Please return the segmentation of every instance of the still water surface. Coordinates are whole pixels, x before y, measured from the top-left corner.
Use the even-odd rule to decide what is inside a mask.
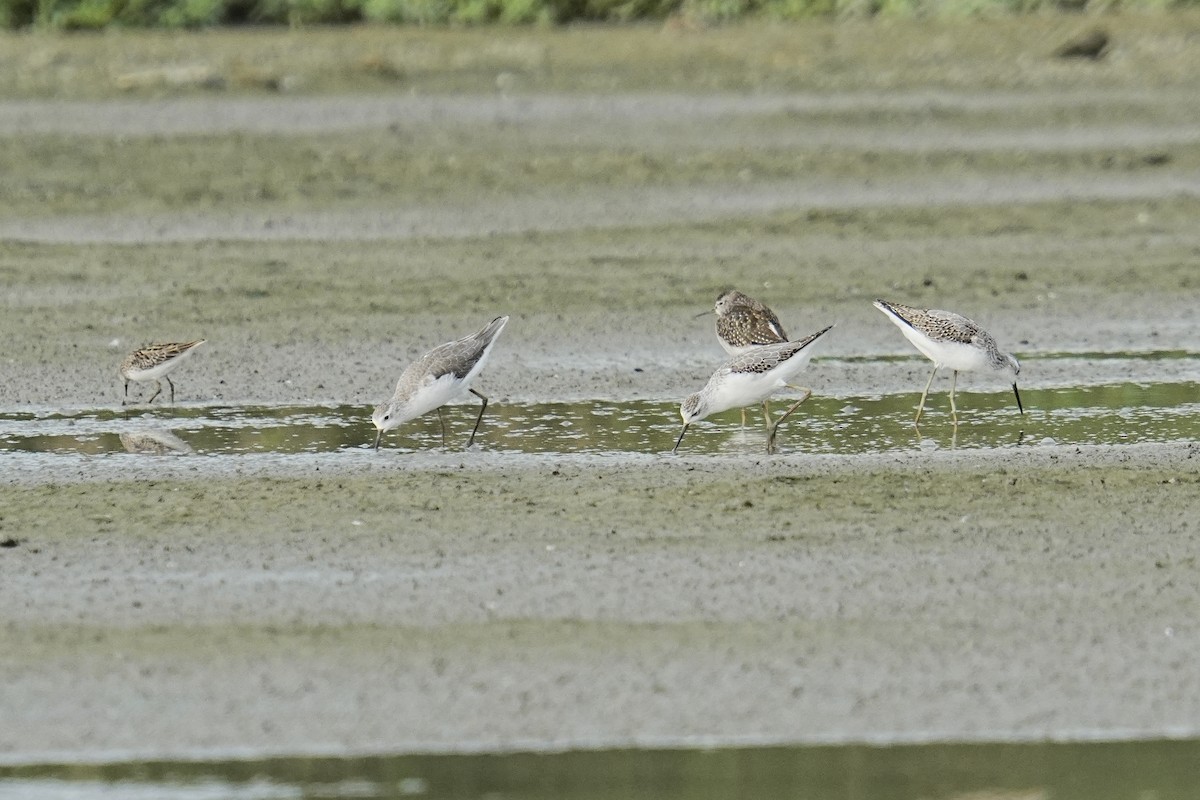
[[[1106,385],[1024,392],[1027,414],[1018,414],[1011,393],[959,393],[960,426],[952,426],[945,394],[931,397],[919,430],[911,423],[918,394],[809,399],[780,429],[780,452],[847,454],[941,448],[988,449],[1034,445],[1112,445],[1193,441],[1200,439],[1200,383]],[[68,413],[0,413],[0,451],[95,455],[121,453],[236,456],[250,453],[327,454],[368,448],[374,437],[369,407],[345,406],[169,406],[84,410]],[[489,405],[476,444],[489,451],[545,455],[568,453],[587,454],[658,453],[671,450],[681,427],[676,403],[646,401]],[[680,448],[687,454],[758,454],[766,443],[760,412],[750,408],[745,429],[738,411],[724,412],[692,426]],[[389,450],[424,451],[442,447],[438,415],[430,413],[384,435],[383,446]],[[448,449],[460,450],[469,437],[479,406],[459,405],[444,408]],[[773,415],[787,407],[786,396],[772,402]]]

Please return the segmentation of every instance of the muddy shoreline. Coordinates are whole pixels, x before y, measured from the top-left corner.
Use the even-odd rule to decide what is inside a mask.
[[[1193,512],[1200,497],[1195,445],[1120,453],[1043,448],[1013,456],[940,454],[888,459],[662,459],[639,466],[568,460],[510,468],[451,464],[303,477],[159,478],[4,489],[5,529],[25,530],[27,538],[4,556],[14,568],[2,589],[5,611],[4,760],[211,757],[230,754],[418,752],[769,742],[1081,739],[1195,735],[1199,690],[1185,666],[1198,654]],[[92,726],[47,724],[69,708]]]
[[[13,415],[118,407],[120,356],[145,341],[208,337],[210,344],[174,376],[188,410],[235,404],[361,404],[366,417],[411,358],[504,312],[514,315],[481,382],[495,402],[678,400],[698,387],[722,357],[703,312],[728,284],[768,301],[797,336],[838,323],[805,377],[819,395],[845,398],[919,393],[928,369],[869,303],[876,296],[968,312],[1023,359],[1022,389],[1200,382],[1196,265],[1200,106],[1189,93],[1195,49],[1179,46],[1198,18],[1184,14],[1173,24],[1124,18],[1112,59],[1092,65],[1054,63],[1027,46],[1077,26],[1080,19],[804,29],[823,43],[806,66],[786,33],[767,31],[772,56],[743,54],[747,31],[710,31],[654,49],[638,29],[628,39],[662,60],[597,89],[602,72],[567,57],[577,32],[543,32],[556,69],[530,68],[526,111],[476,124],[462,97],[373,102],[342,72],[302,99],[122,97],[101,80],[68,95],[108,122],[83,137],[55,103],[1,100],[11,154],[8,210],[0,214],[4,357],[0,410]],[[1106,739],[1198,736],[1200,450],[1182,443],[806,456],[632,454],[518,457],[492,452],[343,452],[332,458],[5,455],[0,465],[0,643],[0,763],[774,743]],[[426,75],[419,91],[483,92],[519,49]],[[214,121],[203,135],[161,127],[131,143],[128,127],[177,103]],[[21,40],[27,84],[0,84],[6,98],[53,95],[41,52],[57,42]],[[307,75],[342,44],[324,31],[279,40]],[[121,39],[90,40],[46,65],[109,64]],[[637,94],[648,87],[662,96],[714,96],[674,115]],[[469,52],[476,32],[449,33],[419,54]],[[962,378],[962,392],[1007,391],[983,376]],[[147,38],[141,57],[161,61],[170,44]],[[913,72],[884,71],[885,54],[900,53]],[[340,117],[336,125],[297,133],[292,125]],[[193,54],[204,38],[181,38],[176,52]],[[816,108],[795,99],[810,90],[825,93]]]

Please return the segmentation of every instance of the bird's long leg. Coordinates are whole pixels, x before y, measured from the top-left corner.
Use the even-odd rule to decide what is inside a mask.
[[[925,388],[922,394],[915,419],[914,424],[919,423],[927,396],[930,387],[938,369],[938,365],[935,364]]]
[[[152,403],[157,396],[161,393],[161,381],[156,380],[156,390],[151,396],[147,402],[147,404]]]
[[[772,422],[767,401],[764,399],[762,403],[762,409],[765,427],[769,433]]]
[[[443,449],[446,449],[446,434],[444,422],[441,407],[438,407],[436,410],[438,415],[441,428],[442,441]]]
[[[955,391],[957,375],[958,370],[954,370],[952,376],[952,383],[950,393],[950,402],[952,414],[952,418],[954,426],[957,427],[958,421],[955,403]]]
[[[676,453],[681,442],[689,427],[689,423],[685,423],[672,451],[672,455]]]
[[[768,400],[763,400],[764,415],[768,417],[766,423],[769,429],[770,424],[769,415],[769,409]],[[745,408],[743,407],[741,411],[742,419],[742,423],[741,427],[745,428],[747,424],[747,413]]]
[[[174,385],[169,376],[164,376],[168,383],[170,387],[170,401],[173,406],[174,403]]]
[[[794,403],[770,426],[767,444],[767,452],[770,454],[776,452],[775,442],[778,426],[789,416],[803,403],[810,397],[812,393],[810,389],[792,386],[789,388],[799,389],[803,391],[804,395]]]
[[[128,402],[128,394],[129,380],[125,378],[124,383],[124,398],[121,405],[126,405]]]
[[[472,445],[488,403],[488,398],[472,388],[468,390],[482,400],[482,405],[473,430],[467,446],[468,448]]]

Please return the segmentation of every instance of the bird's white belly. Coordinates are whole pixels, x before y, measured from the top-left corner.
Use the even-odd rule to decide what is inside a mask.
[[[412,419],[434,410],[466,393],[468,385],[466,381],[459,380],[451,373],[447,373],[432,382],[421,387],[418,391],[409,401],[405,409],[405,415],[406,419]]]
[[[756,405],[779,389],[784,387],[791,378],[801,371],[803,364],[783,375],[779,369],[766,373],[728,373],[713,392],[709,401],[708,415],[734,408]],[[792,360],[800,360],[802,356],[796,356]]]
[[[991,366],[986,353],[980,348],[960,342],[933,340],[908,326],[900,326],[901,331],[918,350],[940,367],[961,371],[971,371],[982,370]]]
[[[159,364],[147,369],[130,368],[125,372],[125,376],[130,380],[139,382],[144,381],[157,380],[165,375],[178,365],[183,356],[179,356],[174,359]]]

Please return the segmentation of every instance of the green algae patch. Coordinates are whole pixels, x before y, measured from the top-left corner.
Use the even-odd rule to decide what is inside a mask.
[[[348,248],[335,243],[294,241],[60,245],[0,242],[0,269],[23,311],[68,336],[100,335],[116,322],[117,330],[134,322],[187,320],[203,326],[209,339],[240,338],[247,332],[267,341],[285,341],[296,336],[349,337],[398,333],[412,320],[453,311],[487,315],[498,303],[528,311],[588,315],[603,307],[626,312],[705,308],[724,285],[802,285],[807,304],[830,308],[867,301],[883,288],[906,294],[977,296],[992,304],[1028,303],[1031,294],[1085,295],[1102,305],[1129,294],[1170,297],[1196,287],[1190,237],[1172,237],[1200,212],[1195,199],[1180,198],[1165,202],[1049,203],[996,207],[848,209],[774,214],[763,218],[628,229],[495,235],[480,239],[361,241]],[[6,315],[8,341],[31,339],[38,332],[20,313]],[[1028,250],[1042,242],[1054,259],[1030,260]],[[929,242],[946,239],[949,249],[913,248],[912,241]],[[33,340],[29,348],[13,346],[11,357],[38,350]],[[319,308],[321,329],[311,326],[313,308]]]
[[[300,537],[325,542],[340,530],[350,543],[376,531],[402,543],[406,552],[432,547],[452,553],[491,540],[588,542],[590,537],[657,547],[686,539],[686,547],[734,547],[837,534],[846,526],[937,537],[983,525],[999,525],[1015,533],[1105,526],[1141,507],[1155,507],[1158,524],[1178,525],[1197,499],[1200,483],[1193,475],[1159,467],[1073,466],[922,467],[918,462],[892,467],[841,467],[824,472],[751,462],[742,475],[728,466],[701,470],[668,461],[652,466],[436,470],[342,475],[318,479],[275,478],[79,483],[0,488],[6,510],[2,531],[31,547],[81,543],[96,535],[124,548],[145,540],[168,546],[205,548],[219,542],[242,541],[248,548]],[[1121,509],[1115,514],[1087,514],[1099,506]],[[969,507],[969,523],[959,511]]]
[[[371,130],[309,135],[293,133],[147,137],[45,134],[6,137],[0,167],[6,177],[0,190],[4,217],[33,219],[71,214],[114,213],[148,214],[219,210],[223,213],[335,209],[364,210],[383,205],[463,203],[490,197],[497,203],[518,202],[521,195],[569,191],[584,185],[611,192],[647,186],[693,188],[699,193],[758,180],[816,183],[833,178],[926,179],[935,173],[959,179],[1005,172],[1081,176],[1100,171],[1124,174],[1200,169],[1200,142],[1182,142],[1166,146],[1126,144],[1044,149],[1045,143],[1022,144],[1021,139],[980,151],[963,146],[978,130],[928,129],[927,137],[950,137],[941,147],[892,150],[852,138],[865,124],[881,137],[880,124],[849,113],[842,118],[824,120],[818,134],[829,142],[814,144],[803,137],[804,120],[748,114],[736,122],[686,118],[677,123],[646,121],[654,133],[630,136],[627,123],[607,127],[600,121],[565,118],[558,123],[539,120],[533,125],[507,119],[466,125],[450,134],[442,124],[412,125],[393,132]],[[919,141],[929,113],[919,108],[891,123],[900,135]],[[1125,108],[1132,124],[1153,126],[1145,108]],[[843,126],[849,139],[840,142],[827,131]],[[715,142],[710,127],[718,125],[722,133]],[[589,135],[573,133],[582,126]]]

